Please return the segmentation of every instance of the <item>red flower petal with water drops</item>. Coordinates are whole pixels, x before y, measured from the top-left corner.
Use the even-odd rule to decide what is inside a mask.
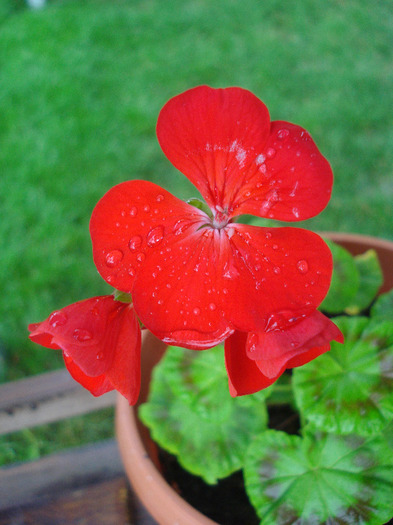
[[[128,181],[111,188],[99,201],[93,211],[90,222],[90,232],[92,240],[94,261],[101,276],[114,287],[127,293],[131,293],[137,275],[152,251],[158,251],[161,257],[161,263],[164,264],[169,238],[174,243],[183,238],[186,233],[192,234],[209,220],[207,215],[196,208],[178,199],[162,188],[148,181]],[[150,275],[146,285],[154,288],[154,275]]]
[[[48,319],[40,323],[29,325],[30,339],[37,343],[50,348],[63,350],[66,365],[72,376],[95,395],[99,395],[109,390],[116,389],[130,401],[131,405],[135,403],[139,394],[140,382],[140,352],[141,340],[140,329],[132,305],[117,301],[111,296],[103,296],[77,302],[51,314]]]
[[[162,109],[157,122],[157,136],[163,151],[174,166],[190,179],[200,191],[214,213],[223,211],[230,217],[242,214],[248,214],[288,221],[304,220],[317,214],[328,204],[334,179],[328,162],[321,154],[308,133],[301,127],[285,122],[271,122],[267,108],[257,97],[248,91],[240,88],[215,89],[205,86],[200,86],[172,98]]]
[[[332,266],[330,251],[320,237],[313,233],[295,228],[278,228],[268,229],[230,223],[218,226],[203,212],[179,200],[152,183],[132,180],[112,188],[100,201],[93,212],[90,229],[93,243],[94,260],[101,275],[116,288],[132,294],[135,310],[142,321],[154,334],[170,343],[197,348],[205,348],[216,345],[235,330],[254,331],[264,330],[272,314],[284,311],[290,316],[308,315],[320,304],[329,287]],[[153,237],[153,233],[158,231],[160,236]]]
[[[329,343],[333,340],[343,343],[343,335],[335,324],[328,318],[317,310],[310,315],[300,320],[286,323],[286,327],[278,326],[270,331],[254,333],[250,333],[247,340],[246,351],[248,357],[256,361],[258,366],[266,377],[276,377],[284,369],[302,365],[321,354],[329,350]]]
[[[225,341],[225,354],[226,364],[229,380],[229,388],[232,396],[244,395],[256,392],[272,384],[288,369],[304,365],[330,349],[330,344],[332,340],[343,342],[343,335],[333,322],[316,310],[315,312],[308,317],[303,319],[291,327],[267,332],[249,334],[237,331]]]

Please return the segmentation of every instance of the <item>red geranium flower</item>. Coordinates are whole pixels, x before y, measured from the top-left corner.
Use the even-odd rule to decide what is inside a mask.
[[[286,122],[271,122],[266,106],[250,92],[239,88],[217,89],[202,86],[190,90],[170,100],[160,112],[157,127],[158,140],[166,156],[198,189],[208,205],[207,212],[180,200],[153,183],[139,180],[122,183],[110,190],[99,202],[93,212],[90,225],[95,263],[102,277],[114,287],[132,295],[135,310],[145,326],[165,342],[196,349],[212,347],[229,337],[226,351],[228,372],[233,383],[250,380],[237,372],[235,362],[248,362],[259,369],[273,367],[276,372],[261,374],[272,383],[285,368],[308,360],[327,350],[329,341],[340,337],[337,327],[315,310],[326,295],[330,283],[332,264],[330,250],[317,234],[298,228],[264,228],[235,223],[238,215],[247,214],[287,221],[299,221],[314,216],[325,207],[330,197],[333,179],[330,167],[305,129]],[[275,348],[275,353],[267,349],[265,359],[246,355],[246,346],[250,350],[255,337],[262,348]],[[301,326],[306,337],[290,349],[292,339],[297,337]],[[321,334],[315,341],[316,349],[302,343],[312,341],[316,331]]]
[[[140,386],[140,358],[141,338],[140,329],[132,305],[114,300],[113,296],[103,296],[89,299],[75,303],[53,313],[43,322],[29,325],[30,335],[31,340],[48,348],[62,350],[66,366],[72,377],[80,383],[94,395],[98,396],[114,389],[118,390],[132,405],[136,402],[139,394]]]
[[[108,296],[80,302],[54,313],[45,322],[30,326],[31,339],[45,346],[62,349],[67,367],[73,376],[96,395],[116,387],[133,404],[139,393],[140,332],[135,313],[149,330],[165,342],[198,350],[211,347],[226,339],[226,363],[232,396],[250,393],[270,385],[288,368],[301,365],[329,349],[329,341],[343,337],[335,325],[316,310],[326,294],[330,283],[332,264],[330,250],[317,234],[298,228],[269,228],[250,226],[236,222],[238,215],[247,214],[287,221],[299,221],[314,216],[325,207],[330,197],[333,177],[329,165],[305,130],[287,122],[271,122],[266,106],[250,92],[239,88],[217,89],[202,86],[188,91],[170,100],[161,111],[157,126],[158,139],[167,158],[194,183],[207,203],[206,209],[183,202],[155,184],[139,180],[126,182],[112,188],[95,206],[90,223],[94,260],[102,277],[115,288],[132,295],[133,305],[119,302]]]

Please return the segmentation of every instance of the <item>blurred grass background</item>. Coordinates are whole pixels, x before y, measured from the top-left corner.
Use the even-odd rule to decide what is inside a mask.
[[[27,337],[27,324],[45,319],[51,311],[84,298],[110,292],[110,288],[99,278],[92,261],[88,224],[93,205],[114,184],[134,178],[150,179],[182,198],[194,197],[197,191],[167,161],[156,142],[155,127],[158,111],[171,96],[196,85],[208,84],[214,87],[237,85],[251,90],[268,105],[272,119],[289,120],[307,128],[334,169],[335,185],[331,203],[323,213],[305,224],[309,229],[357,232],[393,239],[393,143],[392,120],[393,96],[393,3],[389,0],[371,4],[365,0],[289,0],[283,3],[272,0],[109,0],[51,0],[40,10],[29,9],[22,0],[0,0],[0,255],[0,381],[10,380],[62,366],[60,354],[32,344]]]

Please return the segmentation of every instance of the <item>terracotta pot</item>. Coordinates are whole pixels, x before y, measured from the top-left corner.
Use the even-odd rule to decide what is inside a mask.
[[[119,395],[117,399],[116,414],[116,431],[120,451],[127,475],[137,495],[151,515],[161,525],[217,525],[215,522],[203,515],[181,498],[161,475],[156,446],[149,436],[149,432],[140,422],[137,417],[137,407],[147,399],[151,371],[164,353],[166,345],[160,341],[147,331],[144,335],[142,353],[142,384],[141,393],[138,403],[135,407],[130,407],[126,399]],[[362,253],[372,248],[377,251],[384,275],[384,284],[380,291],[386,291],[393,288],[393,242],[360,235],[333,233],[323,233],[322,235],[334,241],[348,249],[354,255]]]

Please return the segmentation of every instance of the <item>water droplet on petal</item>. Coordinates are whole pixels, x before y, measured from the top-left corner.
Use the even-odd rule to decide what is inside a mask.
[[[150,211],[150,205],[146,204],[143,208],[143,210],[147,213],[151,212]]]
[[[143,241],[142,237],[138,235],[135,235],[137,236],[132,237],[129,242],[129,247],[130,251],[134,252],[138,250],[141,246]]]
[[[200,313],[200,309],[197,307],[193,309],[193,314],[195,315],[199,315]]]
[[[79,342],[85,342],[90,341],[93,337],[91,333],[91,332],[88,331],[83,329],[75,329],[73,333],[73,337]]]
[[[275,156],[276,152],[277,151],[273,148],[268,148],[266,152],[267,157],[269,158],[273,158]]]
[[[128,270],[129,275],[132,277],[134,277],[136,272],[135,273],[135,269],[132,267],[131,266]]]
[[[49,324],[54,328],[58,326],[64,326],[67,322],[68,318],[66,314],[63,312],[59,311],[55,311],[50,315],[49,320]]]
[[[162,226],[157,226],[148,233],[147,238],[147,242],[148,246],[152,247],[159,244],[163,239],[164,235],[164,227]]]
[[[289,134],[289,130],[284,128],[282,129],[280,129],[277,134],[277,138],[281,140],[285,139]]]
[[[107,253],[105,261],[107,266],[112,268],[116,266],[120,263],[123,258],[123,252],[119,250],[112,250],[111,252]]]
[[[260,211],[263,215],[265,214],[280,200],[278,191],[275,189],[271,189],[273,190],[268,191],[264,197],[264,201],[262,204]]]
[[[209,309],[212,311],[214,311],[216,308],[216,304],[214,303],[210,303],[209,305]]]
[[[175,235],[179,235],[181,234],[191,225],[189,221],[184,219],[179,219],[175,224],[173,228],[173,231]]]
[[[270,239],[272,237],[272,233],[271,232],[267,232],[265,235],[266,240],[267,239]]]
[[[139,263],[142,263],[145,259],[145,254],[141,252],[141,253],[138,254],[136,258]]]
[[[255,162],[256,162],[257,165],[260,165],[264,163],[265,161],[265,156],[263,154],[259,154],[256,158]]]
[[[308,264],[306,260],[299,260],[297,263],[297,268],[300,273],[305,274],[308,272],[309,268]]]
[[[299,218],[300,214],[298,208],[294,207],[293,209],[292,207],[292,214],[297,218]]]
[[[277,275],[281,273],[281,268],[277,266],[273,268],[273,272]]]
[[[230,260],[225,264],[224,269],[223,278],[228,279],[234,279],[238,277],[239,275],[239,271],[232,260]]]
[[[156,198],[157,202],[162,202],[164,200],[164,196],[162,194],[158,194]]]
[[[104,354],[103,352],[99,352],[96,357],[97,360],[102,360],[104,358]]]
[[[132,217],[135,217],[137,215],[138,211],[137,207],[136,206],[132,206],[129,211],[129,215]]]

